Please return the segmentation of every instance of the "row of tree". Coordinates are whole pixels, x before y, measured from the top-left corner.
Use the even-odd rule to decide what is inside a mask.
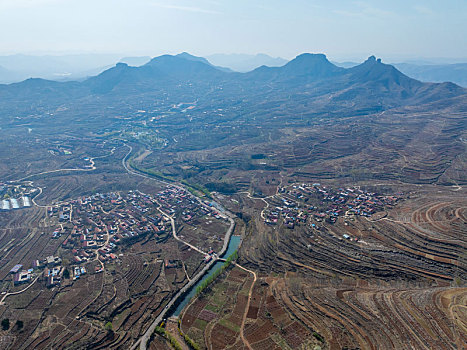
[[[202,292],[204,290],[220,275],[230,266],[232,262],[238,258],[238,254],[236,249],[236,251],[228,257],[223,265],[211,275],[207,278],[203,280],[201,284],[197,287],[196,292],[196,296],[200,295]]]

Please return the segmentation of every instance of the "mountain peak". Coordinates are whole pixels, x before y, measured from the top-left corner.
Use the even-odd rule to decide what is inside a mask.
[[[405,75],[391,65],[382,63],[381,59],[371,55],[366,61],[357,66],[348,69],[347,71],[355,82],[372,85],[372,89],[381,89],[381,91],[389,92],[389,91],[401,93],[401,97],[411,96],[415,93],[416,89],[422,86],[420,82]]]
[[[211,65],[209,61],[203,57],[195,56],[187,52],[182,52],[182,53],[175,55],[175,57],[182,58],[187,60],[201,62],[206,64]]]
[[[382,62],[381,58],[377,58],[373,55],[369,57],[368,58],[364,63],[365,64],[375,64],[382,63]]]
[[[326,61],[330,62],[327,59],[326,55],[321,53],[316,54],[310,53],[304,53],[297,56],[296,56],[295,60],[309,60]]]
[[[299,55],[284,66],[288,74],[299,75],[306,75],[306,76],[319,78],[328,76],[333,75],[344,70],[344,69],[336,66],[330,62],[324,54],[317,54],[306,53]]]

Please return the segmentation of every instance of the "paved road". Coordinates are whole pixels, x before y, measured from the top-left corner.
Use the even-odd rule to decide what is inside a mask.
[[[0,302],[0,305],[3,305],[4,303],[4,301],[8,296],[13,295],[21,294],[22,293],[28,289],[37,281],[40,276],[39,274],[26,288],[25,288],[21,290],[16,292],[6,293],[3,297]]]

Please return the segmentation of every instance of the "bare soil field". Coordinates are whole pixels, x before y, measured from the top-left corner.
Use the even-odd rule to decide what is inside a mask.
[[[274,278],[261,277],[254,285],[249,308],[246,309],[248,294],[252,281],[251,275],[238,267],[234,267],[218,279],[211,289],[205,292],[188,307],[184,312],[181,319],[181,329],[203,348],[210,349],[224,349],[231,348],[238,349],[247,348],[240,336],[243,316],[246,312],[246,320],[244,328],[244,336],[253,349],[286,349],[312,348],[313,343],[318,346],[319,342],[308,329],[298,322],[291,318],[284,308],[279,304],[273,294],[272,286],[276,283]]]

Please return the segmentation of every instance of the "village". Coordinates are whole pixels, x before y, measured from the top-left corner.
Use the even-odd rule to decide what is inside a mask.
[[[202,230],[196,231],[198,224],[209,223],[213,220],[222,221],[227,219],[209,201],[200,201],[182,188],[170,186],[152,196],[138,191],[100,193],[71,200],[46,208],[47,218],[56,223],[57,228],[50,233],[52,240],[61,240],[56,255],[33,260],[29,268],[17,263],[10,271],[14,285],[26,284],[36,280],[43,281],[48,288],[60,285],[62,278],[70,278],[74,281],[89,273],[103,273],[106,264],[118,263],[125,251],[135,243],[153,240],[157,243],[165,243],[172,234],[172,219],[195,230],[190,233],[201,236]],[[204,256],[204,261],[208,262],[215,253],[211,246],[202,246],[202,251],[207,252]],[[165,267],[169,269],[178,266],[180,262],[164,257]],[[199,237],[196,242],[204,242],[205,237]],[[204,255],[199,255],[201,262]]]
[[[335,189],[316,183],[308,184],[304,183],[280,188],[277,194],[268,199],[268,207],[264,211],[262,215],[265,223],[269,225],[277,225],[282,221],[287,228],[292,229],[298,224],[305,224],[312,229],[316,229],[324,223],[333,224],[341,217],[346,225],[357,216],[369,218],[374,214],[384,212],[385,209],[394,207],[398,201],[402,200],[402,193],[398,193],[393,195],[385,195],[362,190],[359,186],[340,188]],[[349,239],[349,235],[344,235],[344,238]]]

